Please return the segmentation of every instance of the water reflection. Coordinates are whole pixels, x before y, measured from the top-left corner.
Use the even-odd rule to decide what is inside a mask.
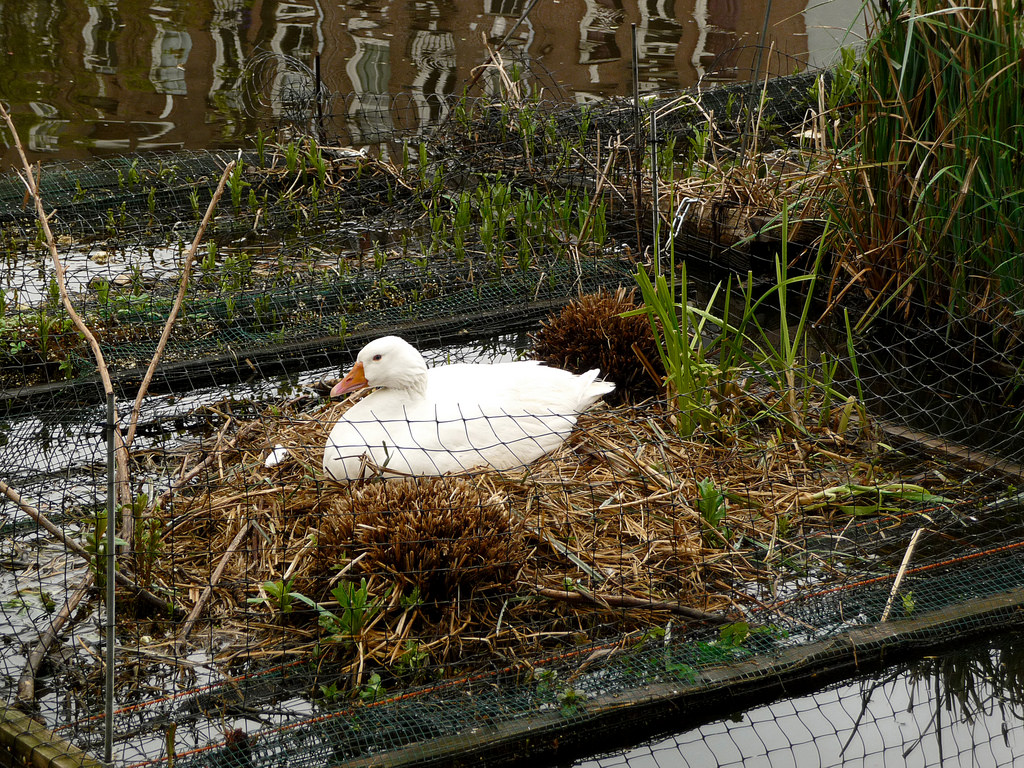
[[[642,0],[637,4],[608,0],[482,0],[467,5],[436,0],[355,0],[331,3],[319,0],[220,0],[206,5],[176,0],[131,3],[115,0],[27,0],[0,4],[0,43],[6,65],[0,72],[0,94],[10,105],[33,158],[65,158],[156,149],[223,147],[282,120],[319,121],[326,136],[348,143],[374,143],[397,129],[415,129],[442,116],[448,97],[460,93],[491,49],[505,41],[502,56],[541,76],[548,95],[588,100],[628,94],[632,88],[630,24],[637,24],[640,88],[646,92],[692,86],[700,77],[710,82],[748,79],[755,68],[781,75],[828,62],[861,8],[861,0]],[[313,99],[317,58],[326,99]],[[482,77],[478,87],[495,87],[497,77]],[[764,26],[767,55],[757,55]],[[398,111],[392,99],[397,93],[407,95]],[[6,147],[4,165],[14,159]]]
[[[752,709],[737,716],[611,755],[575,763],[576,768],[614,768],[640,765],[673,768],[688,766],[871,766],[1013,765],[1024,747],[1024,634],[1010,633],[958,647],[911,663],[897,665],[864,680],[842,684],[808,695]]]

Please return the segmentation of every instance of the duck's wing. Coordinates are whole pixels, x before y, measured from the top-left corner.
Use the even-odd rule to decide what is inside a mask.
[[[486,463],[465,436],[467,431],[464,423],[452,418],[436,418],[437,411],[422,404],[413,406],[389,403],[385,397],[382,402],[369,402],[372,395],[351,409],[333,428],[327,440],[324,457],[324,470],[339,480],[355,479],[366,475],[368,465],[387,469],[385,476],[431,476],[464,471]]]
[[[532,361],[524,361],[489,366],[471,365],[449,366],[431,371],[427,395],[435,410],[426,417],[439,422],[442,445],[458,446],[468,454],[477,453],[482,463],[501,469],[523,466],[558,448],[575,426],[578,414],[603,394],[611,390],[613,385],[596,381],[597,371],[581,376]]]
[[[429,371],[426,400],[442,407],[457,406],[471,407],[478,406],[484,412],[528,415],[577,414],[588,408],[600,397],[614,390],[614,383],[598,380],[599,370],[595,369],[579,375],[561,369],[549,367],[538,361],[517,361],[490,365],[460,364],[434,368]]]

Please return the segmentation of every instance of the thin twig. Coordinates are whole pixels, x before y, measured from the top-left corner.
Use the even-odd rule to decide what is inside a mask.
[[[21,494],[2,480],[0,480],[0,492],[17,505],[22,511],[36,522],[41,527],[59,540],[67,548],[79,555],[88,562],[92,563],[92,555],[74,540],[67,537],[60,528],[55,525],[38,510],[27,502]]]
[[[925,528],[918,528],[914,533],[909,543],[901,564],[899,571],[898,571],[880,620],[882,622],[887,621],[890,612],[894,601],[902,582],[919,539]]]
[[[566,602],[591,602],[603,607],[643,608],[649,610],[664,610],[694,620],[717,624],[725,624],[734,623],[734,619],[719,613],[712,613],[679,604],[624,595],[614,595],[558,590],[537,586],[532,589],[539,595]]]
[[[142,403],[164,351],[181,307],[183,303],[196,253],[230,176],[236,166],[236,161],[231,161],[225,168],[209,203],[204,217],[197,231],[190,248],[184,259],[176,297],[151,360],[138,390],[131,415],[128,432],[124,442],[130,448],[136,431]]]
[[[132,444],[136,431],[143,401],[147,393],[155,371],[161,360],[171,333],[183,303],[196,253],[223,192],[229,177],[236,166],[236,161],[231,161],[225,168],[215,190],[188,252],[185,256],[176,297],[163,329],[159,340],[137,392],[129,420],[128,431],[124,441],[127,450]],[[135,505],[125,504],[122,507],[121,535],[132,547],[135,528]]]

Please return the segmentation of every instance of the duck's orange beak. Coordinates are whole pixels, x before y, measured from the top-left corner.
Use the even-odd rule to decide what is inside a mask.
[[[351,371],[331,389],[330,396],[332,398],[369,386],[365,376],[362,362],[356,362]]]

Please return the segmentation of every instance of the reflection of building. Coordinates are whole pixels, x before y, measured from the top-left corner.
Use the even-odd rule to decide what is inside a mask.
[[[267,117],[272,116],[277,120],[284,119],[304,129],[311,128],[315,107],[315,87],[313,75],[314,57],[319,52],[318,39],[319,13],[314,3],[281,3],[268,5],[270,24],[266,29],[261,29],[262,51],[272,56],[260,67],[253,84],[255,103],[269,110]]]
[[[63,157],[84,157],[94,153],[125,152],[169,148],[213,146],[223,137],[224,127],[211,118],[211,107],[237,116],[236,102],[222,97],[226,93],[237,95],[239,60],[254,47],[245,36],[249,22],[262,6],[261,0],[216,0],[211,4],[175,4],[113,0],[64,0],[61,13],[50,12],[52,2],[27,0],[15,20],[8,17],[7,5],[0,6],[7,26],[19,51],[8,72],[0,73],[0,90],[15,97],[10,102],[16,105],[20,87],[8,87],[23,80],[43,95],[35,106],[24,100],[15,117],[20,133],[38,138],[32,141],[33,160],[58,150]],[[5,166],[14,161],[10,150],[4,152]]]
[[[420,125],[432,124],[443,117],[446,98],[455,91],[456,56],[454,38],[451,33],[432,30],[417,31],[410,37],[409,60],[415,73],[412,83],[412,97],[417,109]]]
[[[0,90],[16,106],[18,123],[35,136],[34,151],[81,155],[101,151],[216,145],[255,132],[252,109],[262,118],[310,119],[313,101],[311,67],[319,54],[324,88],[343,99],[324,105],[328,112],[323,135],[374,143],[397,128],[414,129],[441,117],[450,97],[461,93],[494,46],[513,30],[529,0],[352,0],[327,4],[316,0],[215,0],[211,3],[158,3],[154,0],[64,0],[64,13],[51,13],[47,0],[27,0],[12,23],[8,4],[0,5],[7,31],[19,48],[0,77]],[[818,61],[827,60],[830,37],[820,33],[832,18],[852,18],[854,12],[833,13],[829,3],[808,8],[808,0],[546,0],[533,6],[529,17],[516,27],[502,53],[505,62],[524,61],[579,100],[629,94],[632,89],[630,25],[636,24],[641,90],[652,91],[690,86],[703,76],[710,80],[747,79],[758,65],[756,51],[768,10],[767,41],[776,54],[762,58],[760,72],[788,75],[808,59],[808,33],[815,32]],[[269,81],[254,83],[245,68],[259,52],[289,63],[269,69]],[[479,78],[475,88],[497,94],[500,81],[492,70]],[[860,0],[833,0],[842,8],[858,6]]]
[[[346,64],[345,70],[353,90],[347,110],[349,131],[354,144],[373,144],[385,141],[393,135],[394,129],[390,105],[390,46],[387,40],[352,35],[355,51]]]
[[[693,17],[699,34],[690,59],[695,76],[713,82],[747,80],[755,76],[792,74],[799,60],[806,60],[805,38],[801,11],[806,4],[803,0],[783,0],[751,2],[740,0],[696,0]],[[767,40],[761,41],[762,29],[767,31]],[[762,53],[758,57],[758,45]],[[765,26],[766,12],[769,17]]]
[[[82,30],[82,37],[84,41],[83,64],[86,71],[109,75],[116,73],[118,59],[115,45],[119,23],[116,8],[116,0],[106,0],[92,4],[87,7],[88,20]]]
[[[30,129],[26,142],[26,150],[33,152],[54,152],[59,148],[60,136],[68,121],[60,119],[56,108],[45,102],[32,101],[29,105],[33,113],[42,119],[34,124]]]
[[[638,67],[641,91],[663,90],[678,87],[679,77],[675,59],[682,39],[683,25],[675,16],[675,0],[640,0],[639,7],[640,17],[637,32],[639,59]]]
[[[240,91],[242,71],[246,55],[245,46],[241,34],[245,26],[244,9],[230,2],[214,2],[214,11],[209,25],[215,53],[212,69],[211,101],[221,111],[228,115],[239,112],[243,107]]]
[[[191,37],[186,31],[167,26],[158,20],[156,26],[157,33],[152,43],[152,61],[148,78],[158,93],[173,95],[184,95],[188,92],[185,80],[185,67],[192,45]]]
[[[622,54],[615,39],[624,19],[624,14],[620,0],[586,0],[584,13],[579,25],[580,34],[579,49],[580,53],[579,64],[590,65],[621,60]]]

